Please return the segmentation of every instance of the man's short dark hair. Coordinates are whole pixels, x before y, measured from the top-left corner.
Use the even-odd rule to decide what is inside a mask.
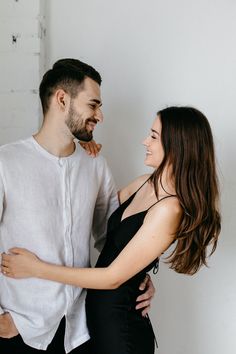
[[[48,70],[44,75],[39,88],[39,92],[43,111],[44,115],[48,111],[50,103],[50,100],[55,91],[60,88],[67,92],[73,99],[78,94],[79,90],[83,88],[83,84],[86,77],[90,78],[96,82],[100,85],[102,80],[100,74],[91,66],[79,60],[70,58],[66,58],[58,60],[53,66],[52,69]]]

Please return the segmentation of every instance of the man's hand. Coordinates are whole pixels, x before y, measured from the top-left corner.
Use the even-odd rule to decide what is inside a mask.
[[[93,157],[96,157],[100,151],[102,147],[102,145],[101,144],[97,144],[94,140],[92,140],[88,142],[79,141],[80,145],[84,148],[87,153]]]
[[[142,316],[145,317],[150,309],[151,305],[152,298],[154,297],[155,292],[155,288],[149,275],[150,274],[146,274],[146,276],[143,282],[140,284],[139,288],[140,290],[144,290],[146,291],[135,300],[139,303],[136,305],[136,309],[143,309],[142,312]]]
[[[18,335],[19,333],[10,314],[9,313],[5,313],[0,315],[0,337],[9,339]]]

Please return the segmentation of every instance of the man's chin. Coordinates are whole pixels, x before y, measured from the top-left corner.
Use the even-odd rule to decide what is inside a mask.
[[[76,133],[74,134],[73,134],[75,138],[81,141],[88,142],[92,140],[93,138],[93,134],[86,134]]]

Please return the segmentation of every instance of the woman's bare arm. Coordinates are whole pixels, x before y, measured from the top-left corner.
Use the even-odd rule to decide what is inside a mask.
[[[8,255],[2,255],[2,273],[6,272],[7,276],[14,278],[36,277],[85,288],[102,289],[115,289],[143,269],[163,253],[173,241],[173,236],[179,224],[182,213],[182,211],[176,198],[168,198],[168,199],[150,209],[145,218],[143,225],[132,239],[113,262],[106,268],[73,268],[50,264],[40,260],[33,254],[27,250],[16,248],[9,251],[14,254]]]

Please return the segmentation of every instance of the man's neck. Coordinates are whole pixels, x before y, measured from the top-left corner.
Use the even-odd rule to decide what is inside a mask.
[[[63,132],[59,130],[57,130],[46,123],[45,122],[39,131],[39,132],[34,135],[33,136],[37,143],[50,153],[56,156],[61,157],[66,157],[70,155],[74,152],[75,148],[75,144],[73,140],[73,136],[71,135],[67,135]]]

